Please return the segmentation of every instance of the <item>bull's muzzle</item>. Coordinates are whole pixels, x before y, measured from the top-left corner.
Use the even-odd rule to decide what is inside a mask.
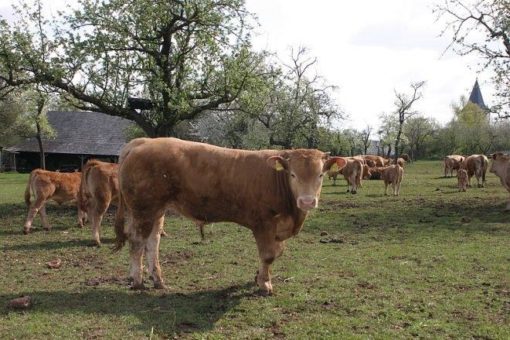
[[[306,211],[316,208],[318,204],[318,199],[314,196],[300,196],[297,200],[297,205],[299,209]]]

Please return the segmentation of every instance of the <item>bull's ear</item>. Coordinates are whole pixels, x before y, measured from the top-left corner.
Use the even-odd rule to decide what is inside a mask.
[[[281,171],[289,169],[288,168],[288,162],[287,160],[280,156],[272,156],[267,159],[267,161],[268,165],[273,168],[277,171]]]
[[[332,170],[336,171],[341,169],[346,165],[347,161],[345,158],[341,157],[330,157],[325,163],[323,167],[323,172],[328,172],[326,171]]]

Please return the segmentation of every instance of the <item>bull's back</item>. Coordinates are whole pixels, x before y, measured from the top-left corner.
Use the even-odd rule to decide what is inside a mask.
[[[273,151],[256,151],[234,150],[171,138],[135,140],[136,145],[128,145],[119,169],[119,182],[124,201],[129,208],[138,211],[161,211],[169,207],[188,217],[208,222],[229,221],[246,224],[247,211],[257,216],[270,209],[276,198],[272,190],[274,186],[274,170],[267,165],[265,159],[277,153]]]

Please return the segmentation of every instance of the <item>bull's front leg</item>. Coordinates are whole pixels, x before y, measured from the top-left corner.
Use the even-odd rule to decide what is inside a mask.
[[[277,241],[272,228],[264,230],[264,229],[254,232],[255,237],[259,253],[260,263],[260,267],[255,278],[257,285],[265,294],[270,295],[273,293],[273,289],[271,279],[271,266],[275,259],[279,257],[282,253],[284,248],[284,241]]]

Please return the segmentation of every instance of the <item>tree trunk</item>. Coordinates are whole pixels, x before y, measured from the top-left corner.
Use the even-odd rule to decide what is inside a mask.
[[[42,142],[41,133],[41,128],[39,122],[36,122],[36,130],[37,132],[36,137],[38,144],[39,148],[40,160],[40,166],[42,169],[46,169],[45,160],[45,155],[43,146]]]

